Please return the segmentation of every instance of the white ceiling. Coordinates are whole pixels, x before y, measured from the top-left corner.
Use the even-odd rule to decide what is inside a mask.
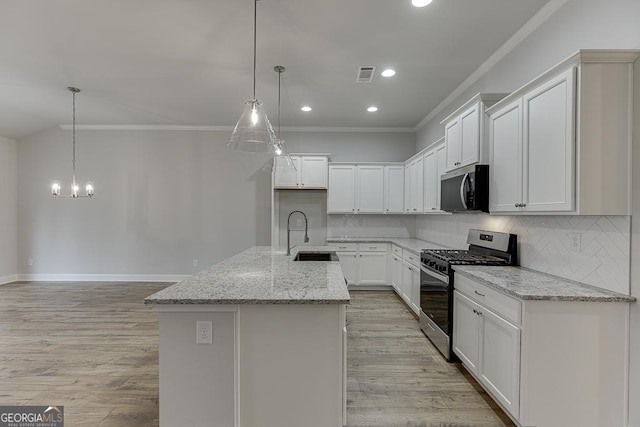
[[[0,0],[0,135],[17,139],[71,121],[71,95],[65,87],[76,86],[83,90],[77,97],[77,124],[121,125],[125,124],[170,125],[233,126],[241,113],[243,101],[252,96],[252,48],[253,0],[38,0],[28,1]],[[548,0],[437,0],[423,9],[412,8],[409,0],[262,0],[258,2],[258,53],[257,97],[263,101],[271,121],[275,124],[277,111],[277,75],[272,66],[285,65],[282,119],[282,126],[317,127],[414,127],[546,3]],[[354,82],[359,65],[376,65],[379,71],[370,85]],[[398,74],[389,80],[378,76],[385,66],[393,66]],[[298,108],[305,103],[314,107],[312,113],[302,113]],[[376,114],[367,113],[365,108],[373,103],[380,108]]]

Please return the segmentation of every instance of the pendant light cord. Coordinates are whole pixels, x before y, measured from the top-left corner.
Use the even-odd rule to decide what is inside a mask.
[[[282,70],[278,70],[279,81],[278,84],[278,133],[277,137],[279,141],[281,138],[280,134],[281,126],[280,120],[281,114],[281,80]]]
[[[256,52],[257,48],[256,49],[257,41],[257,4],[258,0],[254,0],[254,23],[253,46],[253,99],[256,100],[256,60],[257,56]]]
[[[76,184],[76,91],[72,91],[73,100],[72,127],[72,162],[73,180],[72,185],[75,186]]]

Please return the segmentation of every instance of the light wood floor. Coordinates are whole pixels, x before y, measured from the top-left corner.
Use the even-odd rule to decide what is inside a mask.
[[[348,394],[348,427],[377,426],[428,427],[443,426],[513,426],[508,418],[459,364],[448,363],[420,330],[416,319],[393,292],[353,291],[351,303],[347,308],[348,352]]]
[[[15,283],[0,286],[0,405],[65,405],[66,427],[153,427],[158,425],[158,352],[157,317],[153,307],[143,305],[143,298],[163,288],[168,284],[138,283]],[[352,292],[352,303],[348,308],[348,423],[349,427],[426,426],[497,426],[512,425],[480,388],[458,365],[447,364],[419,330],[415,319],[393,292],[361,292]]]

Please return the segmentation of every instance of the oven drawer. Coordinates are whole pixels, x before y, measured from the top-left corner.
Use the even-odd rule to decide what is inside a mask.
[[[330,243],[329,245],[333,250],[341,252],[355,252],[357,249],[357,244],[355,243]]]
[[[387,244],[385,243],[359,243],[358,246],[358,250],[361,252],[386,252],[387,250]]]
[[[420,255],[415,254],[409,251],[403,251],[403,255],[402,256],[403,260],[411,264],[416,267],[420,268]]]
[[[454,289],[471,299],[517,324],[521,324],[521,316],[522,306],[521,302],[502,293],[470,279],[466,277],[456,273],[454,280]]]

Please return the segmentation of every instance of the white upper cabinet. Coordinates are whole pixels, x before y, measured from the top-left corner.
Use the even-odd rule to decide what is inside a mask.
[[[295,168],[293,168],[288,165],[285,157],[275,157],[274,180],[274,188],[298,188],[300,181],[299,175],[300,167],[300,157],[294,156],[290,156]]]
[[[409,160],[405,163],[405,186],[404,190],[405,194],[405,213],[413,214],[422,213],[424,212],[424,204],[423,200],[424,196],[424,160],[422,154]]]
[[[411,213],[422,213],[424,210],[423,194],[424,180],[424,160],[422,156],[420,156],[411,162],[411,168],[413,169],[411,177]]]
[[[329,185],[327,203],[328,213],[355,213],[356,177],[356,166],[352,165],[329,165]]]
[[[310,189],[327,189],[328,159],[329,158],[320,156],[303,156],[301,159],[301,188]]]
[[[384,199],[385,213],[404,213],[404,166],[398,165],[400,166],[384,166]]]
[[[440,175],[444,173],[446,158],[446,145],[440,144],[424,153],[424,213],[440,212]]]
[[[441,122],[445,127],[446,167],[447,172],[476,163],[485,163],[487,159],[487,154],[485,128],[485,108],[503,98],[507,94],[478,94]]]
[[[441,177],[446,171],[446,144],[442,144],[436,148],[438,163],[438,169],[436,181],[436,202],[437,210],[441,211]]]
[[[380,165],[361,165],[357,167],[357,190],[356,195],[357,199],[356,208],[357,213],[384,213],[384,166]]]
[[[412,177],[412,173],[414,169],[412,169],[410,164],[406,164],[404,167],[404,210],[406,214],[411,213],[411,195]]]
[[[428,152],[424,155],[424,212],[426,213],[438,210],[436,194],[437,188],[439,184],[438,174],[438,154],[435,149]]]
[[[490,211],[512,212],[519,209],[518,205],[522,197],[522,101],[519,99],[507,105],[491,114],[489,123],[490,131],[490,139],[492,143],[492,158],[489,170],[491,176],[490,197]]]
[[[581,51],[515,92],[489,109],[490,173],[490,212],[598,215],[631,215],[630,194],[631,170],[630,166],[633,63],[638,56],[638,51]]]
[[[574,120],[573,116],[574,106],[575,71],[573,68],[526,94],[523,99],[523,182],[521,208],[527,211],[574,211],[574,190]]]
[[[327,174],[328,158],[325,156],[291,156],[295,169],[288,167],[285,157],[276,157],[274,171],[274,188],[283,189],[327,189]]]
[[[350,213],[363,214],[386,213],[403,213],[404,203],[404,166],[400,164],[344,164],[334,163],[329,166],[329,183],[327,209],[328,213]]]

